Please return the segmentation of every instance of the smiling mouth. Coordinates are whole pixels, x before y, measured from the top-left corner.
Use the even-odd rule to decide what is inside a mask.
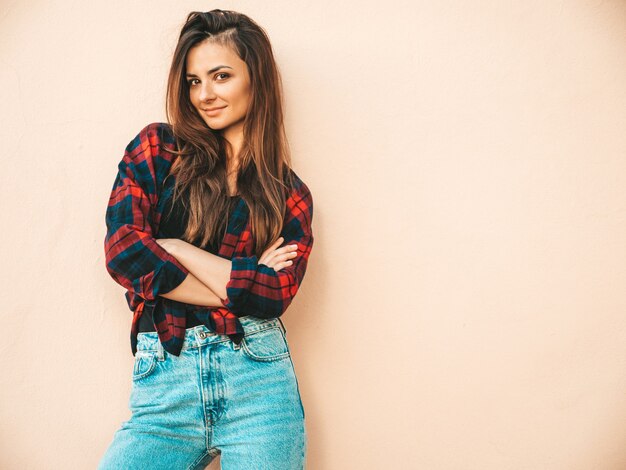
[[[219,113],[222,109],[226,108],[224,107],[226,106],[220,108],[204,109],[202,110],[207,114],[214,114]]]

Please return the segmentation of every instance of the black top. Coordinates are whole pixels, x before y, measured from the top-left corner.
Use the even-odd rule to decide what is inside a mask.
[[[189,215],[183,204],[183,200],[188,203],[189,193],[188,189],[181,193],[180,197],[173,204],[173,190],[175,179],[174,175],[169,175],[165,180],[161,195],[164,199],[162,217],[157,234],[155,238],[182,238],[187,224]],[[156,330],[150,310],[145,310],[139,320],[138,327],[138,332],[155,332]],[[186,328],[190,328],[202,324],[193,314],[188,313],[186,317]],[[213,253],[217,253],[217,247],[210,241],[205,245],[202,248]],[[240,195],[230,196],[233,203]]]

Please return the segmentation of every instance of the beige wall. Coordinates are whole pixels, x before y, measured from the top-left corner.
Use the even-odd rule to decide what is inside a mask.
[[[132,363],[129,340],[130,314],[121,289],[106,273],[103,256],[104,212],[117,164],[127,143],[146,123],[164,120],[163,95],[170,55],[183,19],[190,10],[220,7],[244,11],[268,29],[285,79],[288,127],[296,168],[314,193],[316,242],[302,290],[284,317],[306,409],[309,444],[308,468],[315,470],[376,469],[479,470],[616,470],[626,468],[626,14],[625,1],[545,1],[174,2],[164,1],[0,2],[0,48],[2,172],[2,340],[0,344],[0,469],[93,469],[122,420],[127,419]]]

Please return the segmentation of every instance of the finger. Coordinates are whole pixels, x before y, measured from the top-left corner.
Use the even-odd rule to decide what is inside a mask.
[[[279,246],[284,240],[284,237],[280,236],[269,248],[270,249],[272,249]]]
[[[259,261],[264,260],[266,260],[268,256],[280,243],[284,240],[283,237],[280,237],[273,243],[263,252]]]
[[[263,252],[260,259],[267,260],[267,257],[271,255],[274,250],[284,241],[284,237],[280,237]]]
[[[297,257],[298,255],[297,251],[292,251],[285,253],[280,257],[280,262],[284,261]]]
[[[260,264],[264,264],[269,265],[274,258],[276,251],[268,248],[268,249],[264,251],[258,261]]]
[[[280,255],[289,254],[293,252],[297,252],[298,246],[294,244],[295,245],[285,245],[285,246],[278,249],[276,249],[274,253]]]
[[[290,259],[294,258],[298,255],[297,248],[292,248],[292,244],[287,247],[283,247],[288,251],[282,251],[283,249],[282,250],[281,248],[281,252],[276,251],[274,255],[271,255],[276,262],[283,262]]]
[[[270,253],[267,258],[268,261],[275,264],[286,261],[292,258],[294,258],[299,255],[296,250],[288,247],[283,248],[288,248],[292,251],[286,251],[282,248]]]
[[[277,269],[281,269],[284,267],[292,265],[293,263],[292,259],[299,255],[295,252],[289,252],[279,256],[275,256],[271,262],[275,266],[281,266]]]
[[[293,261],[289,260],[283,262],[275,264],[274,269],[275,271],[279,271],[293,264]]]

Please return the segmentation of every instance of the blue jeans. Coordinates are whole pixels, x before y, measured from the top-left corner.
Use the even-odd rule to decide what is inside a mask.
[[[181,354],[177,357],[164,350],[155,331],[139,333],[137,350],[132,371],[132,389],[128,405],[132,415],[115,433],[113,439],[98,466],[98,470],[180,470],[203,469],[220,453],[221,470],[304,470],[307,445],[304,410],[283,323],[278,319],[262,319],[250,316],[240,317],[246,335],[239,346],[233,343],[228,336],[215,334],[203,325],[187,329]]]

